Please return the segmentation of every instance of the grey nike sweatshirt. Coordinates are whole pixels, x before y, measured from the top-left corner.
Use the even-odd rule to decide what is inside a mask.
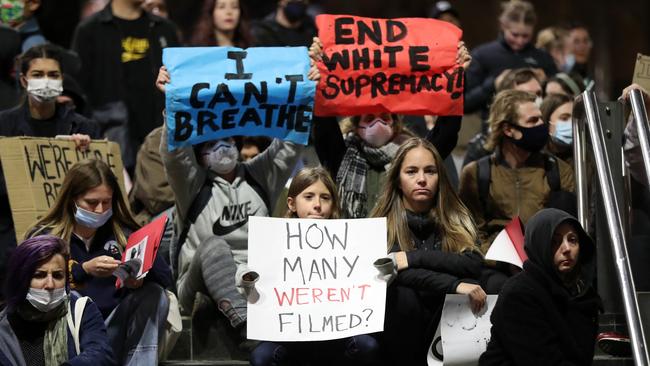
[[[175,194],[177,232],[181,232],[190,207],[206,179],[212,179],[212,196],[189,229],[185,242],[181,244],[177,283],[181,283],[187,273],[191,261],[199,245],[211,236],[216,235],[224,239],[230,246],[238,268],[236,280],[240,282],[241,276],[247,269],[248,216],[270,216],[264,200],[246,180],[246,171],[260,185],[273,208],[297,162],[303,149],[302,145],[276,139],[272,143],[266,150],[251,160],[236,165],[236,179],[231,183],[209,171],[199,164],[191,147],[180,148],[170,152],[167,143],[167,132],[164,128],[161,141],[160,152],[170,185]]]

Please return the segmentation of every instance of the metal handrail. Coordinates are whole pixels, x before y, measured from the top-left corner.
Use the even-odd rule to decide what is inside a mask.
[[[650,133],[650,128],[648,124],[648,117],[642,93],[639,89],[633,89],[630,93],[630,102],[631,104],[639,140],[644,164],[647,182],[650,187],[650,143],[649,139]]]
[[[579,138],[584,136],[584,129],[580,131],[580,126],[576,126],[576,118],[581,120],[585,117],[592,142],[592,146],[598,179],[604,203],[605,214],[613,249],[618,282],[622,291],[623,303],[632,345],[633,358],[637,366],[650,366],[650,359],[647,348],[644,342],[645,337],[641,325],[641,317],[629,261],[620,210],[614,190],[614,183],[611,172],[611,165],[605,150],[605,141],[599,115],[597,102],[594,92],[586,91],[576,98],[576,107],[584,105],[584,110],[578,108],[574,117],[574,131],[582,132],[582,136],[575,135]],[[582,176],[580,180],[582,188],[578,188],[578,194],[583,196],[583,204],[586,199],[586,188],[584,172],[584,160],[579,160],[576,155],[576,173],[580,172]],[[581,215],[585,219],[587,215],[583,206],[579,206],[579,210],[583,211]],[[580,157],[584,158],[584,146]],[[584,145],[584,138],[580,143]]]
[[[587,185],[588,179],[586,171],[586,142],[585,125],[582,116],[584,113],[584,109],[580,108],[581,104],[581,95],[578,95],[574,104],[573,121],[572,125],[574,141],[573,147],[574,159],[574,166],[578,212],[578,219],[581,224],[587,231],[590,226],[589,217],[589,201]]]

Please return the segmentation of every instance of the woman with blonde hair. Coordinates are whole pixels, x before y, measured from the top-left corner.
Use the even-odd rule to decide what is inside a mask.
[[[402,144],[390,166],[382,193],[372,213],[371,217],[387,217],[389,259],[399,272],[388,288],[384,337],[386,349],[395,364],[426,365],[426,352],[437,326],[446,294],[467,294],[471,308],[476,313],[485,306],[486,294],[478,283],[482,266],[482,256],[477,245],[478,239],[476,230],[470,214],[451,186],[440,155],[428,141],[418,138],[412,138]]]
[[[93,159],[79,162],[72,166],[67,173],[56,201],[47,214],[28,231],[28,237],[44,234],[52,234],[62,238],[69,245],[70,261],[68,268],[70,272],[70,287],[82,295],[90,297],[97,305],[104,319],[110,344],[119,364],[130,365],[152,365],[157,363],[159,335],[164,328],[169,304],[163,289],[171,284],[171,272],[161,258],[156,256],[153,266],[144,279],[130,278],[123,282],[126,288],[116,289],[114,271],[121,265],[122,252],[126,246],[128,235],[138,227],[131,215],[116,176],[105,162]]]

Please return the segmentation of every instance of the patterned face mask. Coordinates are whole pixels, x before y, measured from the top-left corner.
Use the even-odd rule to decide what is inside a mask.
[[[4,24],[10,27],[14,27],[24,21],[24,2],[20,0],[0,0],[0,23]]]

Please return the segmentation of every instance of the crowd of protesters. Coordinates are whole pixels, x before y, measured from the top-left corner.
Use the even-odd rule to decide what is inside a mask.
[[[168,315],[175,311],[192,316],[203,299],[234,328],[240,348],[249,354],[252,365],[314,364],[425,365],[427,352],[439,322],[446,293],[467,295],[472,312],[481,312],[488,294],[500,295],[492,315],[492,336],[480,365],[590,364],[594,356],[600,300],[595,290],[595,244],[576,218],[572,124],[573,98],[589,87],[592,43],[584,25],[550,26],[535,34],[538,23],[533,5],[526,1],[504,1],[498,21],[499,38],[469,50],[460,42],[456,62],[466,70],[464,112],[480,114],[481,130],[470,141],[458,141],[462,116],[405,116],[389,113],[362,114],[339,119],[314,116],[310,147],[268,137],[230,137],[170,151],[164,121],[165,87],[172,79],[162,60],[163,48],[183,46],[308,46],[312,64],[322,62],[322,48],[307,0],[278,0],[276,9],[263,19],[251,20],[240,0],[203,0],[195,23],[181,31],[168,19],[170,9],[164,0],[86,0],[69,48],[45,37],[36,16],[46,0],[5,0],[0,11],[0,136],[67,137],[82,151],[96,139],[106,138],[119,143],[127,192],[120,186],[115,172],[98,159],[78,162],[67,173],[52,208],[28,230],[25,238],[17,238],[4,175],[0,169],[0,279],[4,283],[0,316],[0,365],[155,365],[174,344],[166,332]],[[388,246],[374,264],[388,282],[384,332],[321,342],[257,342],[246,339],[247,297],[261,276],[248,267],[248,215],[320,219],[386,217]],[[165,212],[171,219],[152,268],[143,280],[129,279],[117,290],[114,279],[128,235]],[[529,259],[521,269],[483,258],[494,237],[517,215],[525,225],[525,249]],[[635,125],[628,123],[624,152],[641,190],[646,188]],[[461,26],[460,15],[447,1],[438,1],[426,15]],[[458,142],[468,147],[461,171],[457,171],[451,155]],[[249,210],[238,215],[226,214],[233,205]],[[640,86],[625,88],[621,99],[628,99],[629,91]]]

